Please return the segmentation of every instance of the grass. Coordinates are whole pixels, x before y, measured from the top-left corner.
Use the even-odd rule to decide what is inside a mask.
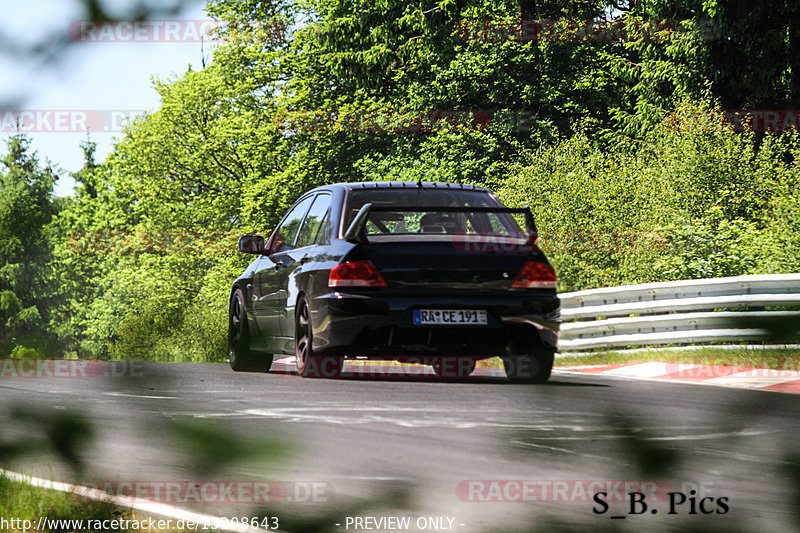
[[[731,349],[710,346],[693,349],[655,349],[608,351],[599,352],[589,355],[569,355],[562,357],[556,357],[555,366],[588,365],[605,365],[656,361],[659,362],[738,366],[782,370],[800,370],[800,349],[780,348],[760,348],[744,347]]]
[[[109,504],[82,500],[76,496],[56,491],[49,490],[10,480],[5,475],[0,475],[0,515],[7,520],[11,518],[30,521],[34,524],[38,524],[39,518],[44,517],[55,520],[62,519],[90,519],[109,520],[129,518],[130,512]],[[42,533],[49,532],[52,530],[46,529]],[[128,531],[116,529],[111,531]]]
[[[12,533],[23,533],[22,521],[28,520],[36,528],[41,516],[51,520],[99,520],[138,521],[147,520],[147,517],[139,516],[131,510],[108,503],[87,500],[75,495],[53,490],[37,487],[10,479],[0,473],[0,516],[7,521],[17,520],[10,529],[4,524],[2,531]],[[110,527],[103,529],[103,533],[183,533],[183,529],[156,530],[146,529],[114,529]],[[25,533],[62,533],[64,528],[56,529],[45,528],[41,530],[29,529]],[[208,529],[209,533],[214,530]]]

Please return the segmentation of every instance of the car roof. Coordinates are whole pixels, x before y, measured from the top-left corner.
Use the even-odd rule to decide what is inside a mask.
[[[420,188],[424,189],[459,190],[469,190],[483,192],[491,192],[483,187],[468,184],[436,182],[392,181],[370,181],[368,182],[338,183],[318,187],[313,191],[325,190],[342,189],[350,191],[354,190],[373,189],[411,189]]]

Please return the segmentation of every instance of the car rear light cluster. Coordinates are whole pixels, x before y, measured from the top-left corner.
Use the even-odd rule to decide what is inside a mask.
[[[361,260],[350,262],[340,263],[331,269],[329,277],[329,287],[387,287],[386,282],[380,272],[370,260]]]
[[[531,261],[527,261],[515,279],[512,284],[512,288],[531,288],[556,289],[556,275],[555,271],[551,265]]]

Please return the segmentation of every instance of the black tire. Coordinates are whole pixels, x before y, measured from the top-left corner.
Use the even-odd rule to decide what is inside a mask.
[[[540,348],[536,350],[532,350],[529,354],[514,356],[504,356],[503,363],[507,377],[513,383],[541,384],[546,382],[550,377],[554,361],[554,351]]]
[[[295,349],[297,372],[301,377],[316,378],[336,378],[341,376],[344,361],[342,357],[316,355],[313,351],[311,319],[308,304],[303,296],[298,301],[295,317]]]
[[[229,308],[228,351],[228,361],[231,367],[235,371],[267,372],[273,363],[273,355],[260,352],[251,351],[249,347],[250,340],[244,296],[242,290],[237,288],[232,296]]]
[[[450,378],[465,378],[471,375],[474,371],[476,367],[476,362],[474,359],[449,357],[436,360],[432,365],[434,373],[437,377]]]

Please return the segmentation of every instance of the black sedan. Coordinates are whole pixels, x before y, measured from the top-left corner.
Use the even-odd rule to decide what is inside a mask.
[[[549,378],[557,345],[560,310],[554,270],[536,244],[536,230],[529,209],[508,209],[487,189],[467,185],[417,182],[369,182],[327,185],[313,190],[299,198],[268,238],[250,234],[239,239],[239,251],[258,256],[232,285],[229,308],[229,363],[234,370],[268,371],[276,354],[295,355],[298,373],[305,377],[334,377],[340,375],[345,358],[360,358],[429,363],[438,375],[468,376],[478,360],[500,355],[510,381],[540,384]]]

